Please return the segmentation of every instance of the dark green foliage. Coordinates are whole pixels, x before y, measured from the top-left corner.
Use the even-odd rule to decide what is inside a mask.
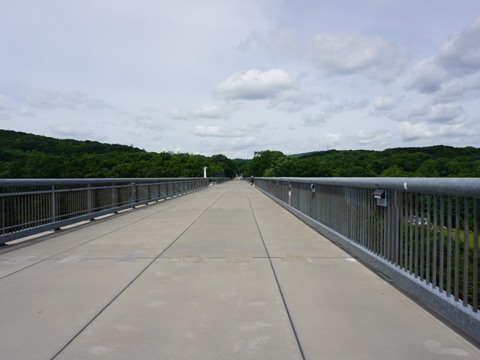
[[[0,130],[0,178],[91,178],[120,177],[203,177],[203,167],[208,166],[207,175],[232,177],[242,174],[246,176],[291,177],[480,177],[480,149],[471,147],[457,148],[446,146],[437,146],[418,148],[398,148],[381,151],[355,150],[344,151],[332,150],[286,156],[281,151],[268,150],[257,152],[251,160],[241,159],[232,160],[221,154],[208,157],[200,155],[180,153],[155,153],[124,145],[106,144],[93,141],[62,140],[41,136],[12,131]]]
[[[60,140],[42,136],[27,134],[19,132],[0,130],[0,178],[104,178],[111,177],[115,178],[128,177],[203,177],[203,167],[208,166],[207,176],[235,176],[237,169],[236,163],[222,155],[215,155],[209,158],[201,155],[147,152],[130,146],[105,144],[91,141]]]
[[[33,151],[37,151],[41,153],[61,155],[67,154],[71,155],[80,154],[88,152],[97,154],[114,152],[119,153],[143,152],[143,150],[124,145],[112,144],[106,144],[94,141],[82,141],[66,139],[67,140],[60,140],[48,137],[6,130],[0,130],[0,147],[6,149],[17,150],[25,152]]]
[[[255,152],[253,159],[251,159],[245,169],[246,175],[251,176],[255,176],[259,177],[264,176],[275,176],[270,170],[273,165],[278,161],[282,160],[285,156],[282,152],[278,151],[264,150],[266,151]]]
[[[480,177],[480,149],[471,147],[457,148],[446,146],[433,146],[421,148],[403,148],[389,149],[382,151],[355,150],[341,151],[333,150],[300,154],[293,156],[286,156],[281,153],[272,151],[260,152],[248,165],[246,175],[277,177]]]

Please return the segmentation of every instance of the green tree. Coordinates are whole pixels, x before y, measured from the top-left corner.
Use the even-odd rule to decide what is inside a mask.
[[[392,165],[394,166],[389,167],[383,171],[380,175],[382,177],[404,177],[405,175],[405,174],[404,170],[397,165]]]
[[[266,150],[264,151],[255,152],[253,159],[250,160],[247,166],[245,171],[247,176],[263,176],[265,171],[266,170],[274,165],[277,160],[285,156],[283,153],[279,151]]]
[[[414,172],[415,176],[420,177],[438,177],[439,175],[438,171],[437,170],[437,164],[435,160],[429,159],[425,161],[424,161],[418,169]]]

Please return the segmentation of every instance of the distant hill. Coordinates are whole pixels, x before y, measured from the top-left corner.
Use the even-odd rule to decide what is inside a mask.
[[[367,150],[333,150],[310,152],[287,156],[279,151],[258,151],[251,160],[239,159],[232,160],[221,154],[208,157],[200,155],[180,153],[155,153],[129,146],[91,141],[66,140],[0,129],[0,178],[110,178],[127,177],[203,177],[203,167],[208,166],[208,176],[222,176],[233,177],[237,174],[260,176],[289,177],[480,177],[480,149],[472,147],[459,148],[441,145],[428,147],[394,148],[381,151]]]
[[[277,151],[266,151],[258,152],[254,158],[250,161],[245,172],[246,175],[277,177],[480,177],[480,149],[472,147],[457,148],[449,146],[439,145],[438,146],[403,148],[392,148],[381,151],[367,150],[332,150],[312,152],[287,156]]]
[[[101,154],[113,152],[127,153],[138,152],[145,152],[144,150],[124,145],[102,143],[95,141],[83,141],[68,139],[57,139],[49,137],[7,130],[0,130],[0,146],[7,149],[23,151],[25,152],[34,151],[50,154],[58,154],[56,155],[68,154],[72,155],[77,154],[87,153]]]
[[[222,176],[233,177],[238,171],[236,163],[220,154],[209,157],[199,155],[176,153],[176,154],[164,152],[160,153],[149,152],[134,147],[115,144],[107,144],[94,141],[82,141],[67,139],[57,139],[49,137],[6,130],[0,130],[0,178],[86,178],[153,177],[203,177],[203,166],[208,166],[208,176]]]

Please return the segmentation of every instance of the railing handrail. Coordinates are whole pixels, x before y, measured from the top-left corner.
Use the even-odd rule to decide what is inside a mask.
[[[166,182],[173,181],[178,182],[205,179],[198,177],[192,177],[190,178],[72,178],[66,179],[62,178],[40,179],[0,179],[0,187],[11,186],[29,186],[64,185],[71,185],[89,183],[93,184],[100,183],[121,183],[134,182],[138,183],[143,182]]]
[[[257,179],[277,181],[278,180],[302,183],[311,183],[327,185],[349,186],[363,188],[387,188],[391,190],[432,193],[447,195],[455,195],[480,198],[480,178],[388,178],[366,177],[356,177],[348,178],[334,177],[330,178],[314,177],[309,178],[287,177],[262,177]]]

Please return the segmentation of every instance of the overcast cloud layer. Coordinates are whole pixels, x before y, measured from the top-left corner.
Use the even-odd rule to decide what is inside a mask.
[[[480,146],[480,2],[476,0],[329,0],[319,1],[295,0],[135,0],[42,0],[1,0],[0,8],[0,127],[59,138],[85,139],[130,145],[150,151],[172,151],[249,158],[258,150],[279,150],[287,154],[329,149],[376,149],[433,145]]]

